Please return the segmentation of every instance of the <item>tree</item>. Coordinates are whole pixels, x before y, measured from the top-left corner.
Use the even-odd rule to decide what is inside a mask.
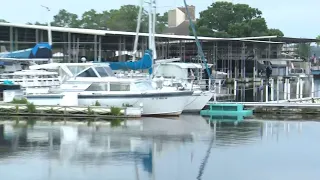
[[[0,19],[0,22],[8,23],[6,20],[2,19]]]
[[[279,37],[283,37],[284,36],[283,32],[278,29],[269,29],[267,35],[271,35],[269,36],[274,35]]]
[[[73,28],[80,27],[80,23],[81,23],[76,14],[71,13],[64,9],[61,9],[58,13],[58,14],[54,16],[52,24],[53,26],[64,27],[69,27]]]
[[[161,33],[167,28],[168,24],[168,12],[166,12],[162,15],[161,16],[158,12],[157,15],[157,22],[156,31],[157,33]]]
[[[311,50],[310,43],[300,43],[302,44],[298,44],[297,43],[295,52],[300,58],[304,59],[308,59],[310,55]]]
[[[103,15],[103,14],[97,12],[93,9],[87,11],[82,14],[82,17],[80,21],[81,27],[89,29],[103,29],[105,28],[101,27],[102,23],[101,23]]]
[[[138,12],[139,14],[139,6],[131,5],[124,5],[117,9],[112,9],[109,11],[104,11],[100,13],[93,9],[84,12],[80,17],[76,14],[69,12],[65,9],[61,9],[58,14],[53,17],[53,21],[51,23],[52,26],[65,27],[77,28],[96,29],[105,30],[128,31],[134,32],[136,31]],[[160,33],[164,31],[168,24],[168,13],[161,14],[157,14],[156,32]],[[141,18],[140,32],[148,32],[148,13],[145,11],[143,11]],[[47,25],[47,23],[36,22],[34,23],[29,22],[26,24],[33,25]],[[0,22],[7,22],[4,20],[0,19]]]
[[[88,11],[84,12],[80,18],[75,14],[71,13],[64,9],[60,10],[58,14],[54,16],[54,20],[52,23],[53,26],[66,27],[84,28],[89,29],[112,30],[121,31],[136,31],[138,12],[139,14],[139,6],[131,5],[124,5],[117,9],[112,9],[109,11],[104,11],[100,13],[93,9]],[[157,14],[157,18],[156,31],[157,33],[161,33],[167,27],[168,13],[164,13],[163,15]],[[141,18],[140,32],[148,32],[148,13],[145,11],[143,11]]]
[[[318,47],[320,44],[320,35],[319,35],[315,38],[318,40],[316,44],[317,44]]]
[[[38,25],[47,26],[47,23],[41,23],[37,21],[34,23],[28,22],[25,24],[30,25]]]
[[[253,8],[246,4],[235,4],[228,2],[219,2],[221,1],[213,3],[207,10],[200,12],[200,17],[196,25],[198,30],[199,35],[203,36],[226,37],[246,37],[255,36],[272,35],[276,35],[283,36],[283,34],[280,30],[276,29],[268,29],[265,19],[262,17],[262,13],[259,9]]]
[[[125,31],[134,31],[136,30],[137,20],[139,9],[139,7],[134,5],[123,5],[125,6],[121,6],[120,9],[114,9],[110,10],[110,17],[107,22],[107,26],[110,30]],[[141,26],[141,30],[144,31],[147,29],[146,26],[145,27],[147,21],[146,20],[146,12],[143,12],[142,17]]]

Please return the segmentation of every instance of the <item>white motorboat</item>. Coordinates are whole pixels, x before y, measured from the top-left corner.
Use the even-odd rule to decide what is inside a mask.
[[[170,90],[164,91],[155,89],[152,85],[150,80],[128,79],[116,78],[108,64],[74,63],[62,63],[56,64],[52,63],[46,65],[53,67],[59,67],[60,71],[65,71],[60,74],[72,74],[71,69],[77,72],[75,76],[67,78],[64,78],[65,80],[57,90],[52,90],[52,94],[30,94],[26,96],[27,100],[38,105],[65,105],[64,103],[70,103],[66,105],[74,105],[88,106],[96,104],[96,102],[103,106],[112,106],[117,107],[126,106],[143,107],[143,115],[180,115],[184,109],[189,99],[192,95],[194,91],[180,91]],[[40,68],[45,68],[43,64],[37,67]],[[80,71],[80,66],[85,67],[87,67]],[[83,64],[90,64],[90,66],[86,66]]]
[[[59,87],[60,83],[59,77],[57,72],[50,72],[43,70],[23,70],[14,72],[8,73],[6,73],[0,74],[0,83],[9,83],[16,84],[20,85],[22,89],[26,90],[27,94],[28,92],[37,93],[43,93],[48,92],[49,88],[58,87]]]
[[[180,91],[185,90],[190,91],[190,90],[194,91],[193,96],[189,98],[185,108],[184,107],[184,112],[197,112],[203,109],[203,108],[213,96],[214,92],[210,90],[204,90],[206,85],[201,85],[200,82],[205,80],[201,79],[202,65],[196,63],[168,62],[163,63],[155,63],[155,71],[153,75],[153,87],[160,89],[163,91],[175,91],[173,90]],[[140,78],[142,77],[147,78],[149,75],[137,72],[125,73],[118,72],[117,77],[125,78]]]

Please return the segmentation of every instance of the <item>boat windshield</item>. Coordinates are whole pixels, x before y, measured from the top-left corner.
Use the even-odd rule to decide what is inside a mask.
[[[114,74],[110,68],[108,67],[95,67],[95,69],[98,73],[100,76],[101,77],[105,77],[114,76]]]
[[[150,81],[138,81],[140,82],[135,82],[135,84],[136,88],[140,90],[140,91],[153,90],[154,90],[154,89]]]
[[[86,66],[67,66],[67,67],[71,72],[74,76],[75,75],[79,73],[85,69],[89,67]]]

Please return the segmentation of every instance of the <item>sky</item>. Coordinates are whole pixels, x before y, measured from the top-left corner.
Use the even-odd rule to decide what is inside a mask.
[[[236,3],[243,3],[248,4],[252,7],[260,9],[262,11],[263,15],[267,22],[269,28],[277,28],[283,31],[286,37],[293,37],[314,38],[320,34],[320,14],[317,10],[320,5],[320,0],[240,0],[227,0]],[[85,11],[91,9],[98,11],[117,9],[122,5],[131,4],[139,5],[139,0],[92,0],[88,1],[84,0],[83,1],[75,0],[56,0],[52,1],[34,0],[11,0],[1,4],[0,19],[4,19],[10,22],[17,23],[36,22],[34,21],[44,22],[48,21],[48,18],[53,19],[53,16],[61,9],[65,9],[76,14],[80,15]],[[184,5],[183,0],[157,0],[157,11],[161,13]],[[206,9],[214,0],[187,0],[187,4],[196,6],[196,14]],[[41,5],[49,6],[52,12],[48,13]]]

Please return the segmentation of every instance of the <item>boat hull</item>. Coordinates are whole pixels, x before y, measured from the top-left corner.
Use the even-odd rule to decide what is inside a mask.
[[[90,106],[95,105],[97,101],[102,106],[117,107],[121,107],[129,105],[135,107],[142,107],[143,110],[142,115],[152,115],[173,116],[177,116],[181,114],[184,109],[186,104],[189,100],[193,93],[192,91],[185,91],[181,92],[164,92],[144,93],[136,92],[138,93],[127,92],[115,94],[109,93],[101,93],[79,92],[77,96],[78,102],[76,103],[80,106]],[[26,97],[28,101],[33,103],[36,105],[61,105],[62,99],[67,99],[62,96],[67,96],[67,94],[49,94],[45,95],[44,94],[40,95],[27,95]]]
[[[142,115],[154,115],[173,116],[177,116],[181,114],[187,102],[191,96],[193,92],[189,91],[190,92],[169,92],[171,93],[163,92],[149,93],[141,94],[143,93],[117,95],[111,94],[78,94],[79,105],[86,106],[95,104],[97,101],[103,106],[107,106],[122,107],[128,105],[135,107],[142,107],[143,110]]]
[[[210,100],[212,97],[214,93],[209,91],[204,91],[200,92],[194,92],[192,96],[189,99],[186,106],[185,107],[183,111],[184,112],[197,112],[201,111]]]

